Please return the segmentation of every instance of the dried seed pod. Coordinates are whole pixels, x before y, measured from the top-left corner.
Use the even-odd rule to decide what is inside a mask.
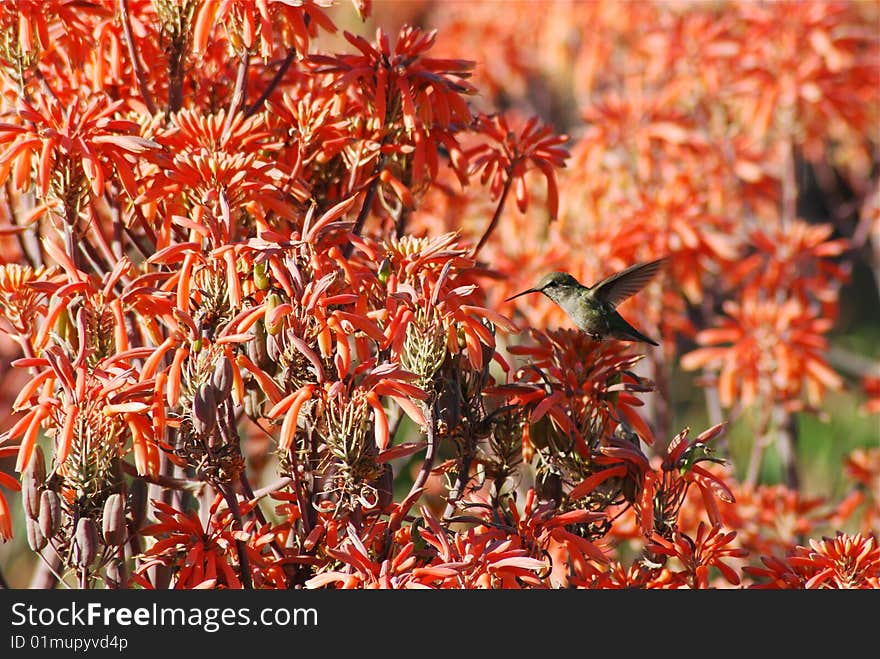
[[[83,568],[89,566],[94,560],[97,554],[99,539],[95,520],[87,517],[83,517],[78,520],[72,548],[74,564],[78,567]]]
[[[126,533],[124,501],[122,495],[118,493],[114,493],[108,497],[104,506],[102,520],[102,533],[104,540],[108,545],[119,546],[124,542]]]
[[[138,531],[145,521],[147,507],[147,486],[144,480],[138,479],[134,479],[129,486],[128,509],[132,522],[133,530]]]
[[[224,400],[230,396],[233,384],[233,367],[229,360],[224,357],[215,365],[211,378],[211,382],[217,393],[217,400]]]
[[[26,516],[33,520],[37,520],[39,515],[40,499],[40,492],[45,482],[45,459],[41,448],[38,444],[34,449],[34,453],[29,464],[22,477],[22,501]]]
[[[50,538],[55,536],[59,529],[61,524],[61,502],[59,494],[53,490],[44,490],[41,495],[40,502],[39,522],[40,530],[45,538]]]
[[[201,385],[193,398],[192,413],[192,417],[193,427],[197,434],[202,435],[206,435],[212,432],[217,422],[217,406],[214,387],[209,382]]]
[[[42,550],[47,545],[47,539],[40,529],[40,526],[36,520],[26,517],[25,521],[28,545],[33,551],[38,552]]]

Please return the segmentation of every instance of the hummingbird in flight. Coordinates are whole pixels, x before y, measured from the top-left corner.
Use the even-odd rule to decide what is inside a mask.
[[[621,340],[645,342],[655,346],[660,345],[631,326],[615,309],[619,304],[644,288],[668,260],[664,257],[650,262],[638,263],[610,276],[591,287],[580,284],[572,275],[562,272],[553,272],[543,276],[536,286],[509,297],[506,301],[512,300],[525,294],[539,292],[544,294],[565,310],[577,327],[595,339],[612,338]]]

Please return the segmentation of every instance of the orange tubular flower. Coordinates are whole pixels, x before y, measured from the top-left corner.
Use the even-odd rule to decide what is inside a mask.
[[[727,527],[737,530],[740,545],[747,549],[755,556],[766,555],[782,552],[792,547],[800,538],[809,537],[828,522],[833,514],[824,498],[805,495],[782,485],[735,485],[733,489],[736,497],[736,505],[720,505],[723,524]]]
[[[156,133],[156,139],[172,156],[162,169],[154,171],[149,178],[145,191],[136,200],[137,204],[157,203],[162,214],[160,247],[166,247],[174,224],[181,226],[196,236],[208,238],[214,248],[235,241],[247,227],[246,219],[249,214],[267,225],[267,216],[274,213],[281,217],[295,217],[294,203],[308,198],[308,193],[298,181],[283,174],[269,158],[279,147],[262,125],[263,115],[257,115],[245,120],[239,112],[224,131],[225,110],[207,118],[185,110],[174,116],[174,128]]]
[[[367,0],[3,0],[0,14],[0,544],[22,525],[26,537],[0,550],[0,571],[20,587],[39,556],[52,565],[34,579],[62,587],[233,589],[880,588],[880,453],[863,431],[880,414],[880,372],[872,368],[870,319],[880,244],[880,182],[877,178],[880,54],[877,3],[836,0],[684,2],[506,2],[410,2],[372,8]],[[557,271],[587,284],[662,257],[664,272],[620,305],[620,314],[660,344],[592,339],[547,295],[510,297]],[[816,453],[841,428],[846,447]]]
[[[651,382],[634,377],[629,369],[643,357],[630,353],[627,345],[621,342],[599,342],[576,330],[558,330],[551,332],[530,331],[532,338],[537,342],[536,346],[512,346],[507,349],[512,354],[531,357],[531,367],[521,371],[522,382],[528,383],[539,391],[548,380],[551,386],[531,413],[531,422],[536,423],[546,414],[564,432],[576,437],[582,451],[587,449],[581,442],[597,442],[612,435],[618,422],[622,421],[633,427],[646,442],[653,443],[653,433],[635,409],[643,404],[634,394],[653,390]]]
[[[569,140],[568,135],[556,135],[550,126],[539,126],[538,117],[533,117],[527,121],[519,133],[513,131],[504,115],[497,114],[492,116],[482,115],[478,117],[475,128],[478,133],[487,137],[490,141],[478,145],[468,150],[467,156],[471,163],[470,174],[480,173],[482,184],[488,183],[491,197],[498,200],[498,207],[490,223],[474,249],[473,254],[478,253],[488,239],[496,225],[510,189],[514,188],[517,207],[521,214],[526,212],[529,203],[526,175],[530,169],[539,169],[545,179],[547,186],[546,203],[551,222],[556,219],[559,208],[559,194],[555,168],[563,168],[570,152],[560,146]]]
[[[331,5],[327,0],[303,0],[293,3],[282,0],[270,0],[259,2],[248,0],[220,0],[202,3],[193,23],[193,35],[194,47],[197,52],[206,50],[214,25],[220,23],[224,24],[227,39],[235,51],[255,50],[258,41],[261,56],[268,59],[273,53],[276,26],[280,29],[285,47],[294,47],[301,53],[307,52],[310,39],[315,37],[319,27],[333,34],[337,28],[322,8]]]
[[[475,91],[465,81],[475,63],[464,60],[449,60],[426,57],[425,53],[433,46],[436,33],[405,26],[399,34],[393,50],[388,35],[380,29],[377,34],[377,45],[373,46],[363,38],[346,32],[346,38],[361,54],[344,54],[333,56],[313,55],[311,59],[317,72],[336,74],[339,88],[355,84],[371,106],[378,125],[392,125],[399,121],[410,131],[416,128],[450,128],[453,124],[466,125],[470,122],[470,112],[461,95]]]
[[[0,123],[0,144],[8,145],[0,157],[0,182],[6,182],[12,170],[15,188],[24,191],[31,183],[31,169],[35,170],[37,191],[44,199],[51,190],[64,201],[81,182],[87,185],[96,199],[103,194],[106,180],[115,176],[129,195],[137,195],[135,167],[136,157],[147,157],[149,153],[158,149],[159,145],[138,135],[140,128],[136,122],[115,118],[126,103],[120,100],[111,103],[100,97],[94,98],[84,109],[78,104],[66,107],[42,95],[31,105],[24,100],[19,110],[20,119],[30,125]]]
[[[757,578],[768,580],[751,587],[761,589],[880,589],[880,549],[874,536],[858,534],[854,535],[838,532],[834,538],[824,538],[820,541],[810,539],[809,547],[797,546],[785,559],[762,557],[765,568],[745,567],[744,571]]]
[[[389,198],[396,198],[407,208],[413,208],[412,191],[422,190],[437,177],[440,151],[445,150],[452,167],[462,184],[467,183],[467,161],[455,136],[470,124],[471,112],[463,97],[475,91],[466,81],[475,63],[465,60],[439,59],[425,55],[433,46],[437,34],[404,25],[392,49],[388,34],[379,29],[374,46],[363,38],[346,32],[345,37],[360,53],[330,56],[313,55],[308,59],[315,72],[329,74],[335,90],[353,89],[361,111],[370,115],[364,132],[349,136],[352,143],[349,152],[357,161],[354,172],[361,170],[366,163],[375,161],[374,169],[365,177],[378,176]]]
[[[721,322],[720,327],[701,331],[697,336],[697,341],[704,346],[684,356],[681,361],[683,368],[690,370],[706,367],[719,373],[718,386],[721,403],[728,408],[738,400],[748,406],[760,398],[775,400],[794,406],[798,405],[800,396],[805,390],[808,403],[814,407],[820,405],[826,389],[840,389],[843,380],[830,367],[821,354],[827,346],[825,335],[831,328],[831,321],[815,314],[808,304],[795,296],[780,301],[760,298],[757,291],[750,290],[740,302],[729,300],[722,305],[727,315]]]
[[[676,533],[673,542],[658,535],[653,536],[653,543],[648,546],[648,551],[677,558],[684,567],[678,574],[686,586],[695,589],[709,589],[709,569],[715,567],[720,571],[726,581],[734,585],[739,585],[740,579],[738,572],[722,559],[741,558],[748,554],[745,550],[728,546],[735,540],[736,532],[723,533],[720,526],[709,527],[701,522],[695,540],[682,533]]]
[[[175,589],[212,588],[242,589],[242,584],[229,558],[237,556],[235,549],[237,539],[248,538],[248,557],[252,567],[258,568],[265,563],[259,548],[267,544],[258,540],[263,531],[254,529],[235,531],[231,528],[233,520],[229,510],[221,507],[223,500],[218,494],[211,508],[211,516],[204,528],[196,512],[183,513],[160,501],[154,501],[158,523],[143,528],[144,535],[156,536],[157,540],[144,554],[146,559],[134,576],[135,582],[151,587],[144,574],[155,564],[171,566],[175,571]]]
[[[836,307],[839,287],[848,280],[849,274],[846,268],[831,260],[841,255],[850,244],[846,239],[830,239],[835,227],[829,224],[814,225],[800,220],[766,229],[757,229],[750,234],[750,244],[757,248],[756,252],[740,260],[730,269],[729,277],[734,284],[751,288],[775,291],[788,291],[790,296],[800,298],[806,301],[816,300],[825,306],[827,316],[832,317]]]

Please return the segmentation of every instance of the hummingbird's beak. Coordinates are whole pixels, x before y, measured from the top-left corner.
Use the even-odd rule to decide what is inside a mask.
[[[512,296],[506,299],[505,301],[509,301],[519,297],[526,294],[538,292],[541,292],[541,290],[536,288],[530,288]]]

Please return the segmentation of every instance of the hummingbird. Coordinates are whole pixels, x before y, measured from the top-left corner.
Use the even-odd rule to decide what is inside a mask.
[[[644,288],[666,262],[666,257],[648,262],[638,263],[610,276],[591,287],[582,285],[570,274],[563,272],[553,272],[542,277],[536,286],[509,297],[505,302],[529,293],[541,292],[565,310],[577,327],[595,339],[612,338],[621,340],[645,342],[655,346],[660,344],[641,333],[626,321],[615,309],[619,304]]]

